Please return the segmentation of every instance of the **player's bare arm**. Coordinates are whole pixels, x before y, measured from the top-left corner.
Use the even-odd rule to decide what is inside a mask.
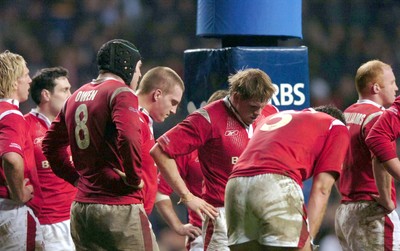
[[[391,175],[395,180],[400,181],[400,162],[398,158],[397,157],[386,161],[382,163],[385,168]]]
[[[27,185],[29,179],[24,179],[24,162],[22,156],[17,153],[11,152],[4,154],[2,158],[2,166],[3,166],[6,179],[10,192],[11,199],[18,202],[25,203],[33,198],[33,189],[32,185]]]
[[[185,204],[189,208],[197,213],[203,220],[204,218],[202,214],[203,213],[207,215],[212,219],[218,216],[218,212],[217,209],[200,198],[197,197],[190,193],[190,192],[180,175],[176,164],[175,160],[169,157],[161,148],[157,142],[151,150],[150,153],[157,165],[161,173],[167,182],[171,187],[178,195],[181,199],[181,202]]]
[[[329,197],[330,196],[332,187],[335,182],[334,176],[330,173],[323,172],[314,177],[308,205],[308,216],[310,227],[310,234],[311,238],[315,238],[318,232],[324,216],[326,209]]]
[[[201,229],[189,223],[187,224],[183,224],[178,217],[175,212],[173,208],[172,202],[169,197],[170,196],[158,192],[156,202],[156,206],[158,211],[163,218],[172,229],[178,234],[184,236],[188,236],[191,238],[195,238],[200,235],[201,235]]]
[[[375,181],[379,194],[380,195],[376,195],[372,194],[370,195],[382,206],[390,212],[394,210],[395,208],[394,202],[392,201],[391,196],[392,178],[391,176],[377,159],[378,158],[374,158],[372,162],[373,170]]]

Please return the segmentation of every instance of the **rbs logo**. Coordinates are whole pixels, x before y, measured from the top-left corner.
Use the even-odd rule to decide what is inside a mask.
[[[276,106],[281,110],[292,109],[302,109],[310,106],[309,102],[309,90],[308,86],[304,83],[298,83],[294,84],[286,83],[282,83],[278,85],[277,84],[273,84],[276,90],[275,95],[271,98],[271,103]],[[201,101],[201,102],[198,108],[195,104],[195,101],[189,101],[187,105],[187,109],[188,115],[200,108],[206,105],[206,101]],[[235,132],[227,131],[224,136],[235,136]]]
[[[305,84],[303,83],[297,83],[294,85],[292,85],[288,83],[281,83],[279,86],[275,84],[273,84],[276,90],[277,90],[275,94],[272,98],[272,103],[277,106],[287,106],[292,105],[299,106],[304,105],[305,101],[306,101],[306,97],[304,87],[305,89]]]

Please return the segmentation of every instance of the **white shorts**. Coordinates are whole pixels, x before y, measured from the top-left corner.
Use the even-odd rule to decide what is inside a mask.
[[[186,247],[188,251],[203,251],[204,249],[204,244],[202,235],[200,235],[195,238],[195,239],[190,240],[187,236],[186,241]]]
[[[295,181],[288,177],[276,174],[263,174],[250,177],[237,177],[229,180],[226,187],[225,194],[225,204],[227,225],[228,227],[229,246],[255,241],[264,246],[287,247],[295,247],[302,248],[305,244],[309,235],[308,230],[307,218],[304,205],[304,199],[302,191],[300,187]]]
[[[387,250],[400,251],[400,223],[398,215],[396,211],[393,211],[389,214],[385,214],[384,209],[374,201],[361,201],[363,202],[343,203],[336,209],[335,224],[335,228],[336,234],[343,249],[343,251],[352,250],[366,250],[370,251]]]
[[[216,250],[221,251],[229,251],[227,233],[227,229],[225,213],[225,209],[221,207],[217,209],[219,213],[218,217],[214,220],[211,220],[207,215],[204,222],[202,228],[202,233],[204,244],[204,251],[212,251]]]
[[[146,213],[142,204],[115,205],[80,203],[75,201],[72,205],[71,212],[71,234],[77,250],[145,250],[158,251],[159,249],[157,242]]]
[[[43,237],[39,222],[32,209],[25,205],[8,199],[0,198],[0,244],[1,250],[45,250],[44,247]]]
[[[49,224],[41,225],[45,245],[47,250],[58,251],[75,251],[75,246],[72,239],[70,229],[70,219],[65,221],[53,224]]]

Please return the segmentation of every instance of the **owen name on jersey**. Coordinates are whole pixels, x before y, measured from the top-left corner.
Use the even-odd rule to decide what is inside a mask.
[[[355,124],[360,125],[362,124],[366,115],[361,113],[344,113],[345,118],[347,123]]]
[[[95,97],[98,91],[99,90],[92,90],[90,91],[82,91],[78,92],[75,98],[75,101],[78,102],[90,101],[94,100]]]

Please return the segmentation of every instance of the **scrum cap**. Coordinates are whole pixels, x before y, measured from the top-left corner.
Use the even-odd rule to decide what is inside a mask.
[[[125,40],[121,39],[114,39],[109,41],[102,45],[97,54],[97,59],[98,69],[107,71],[115,74],[122,78],[127,85],[129,85],[133,77],[133,73],[134,73],[137,62],[142,58],[137,48],[131,43]]]

